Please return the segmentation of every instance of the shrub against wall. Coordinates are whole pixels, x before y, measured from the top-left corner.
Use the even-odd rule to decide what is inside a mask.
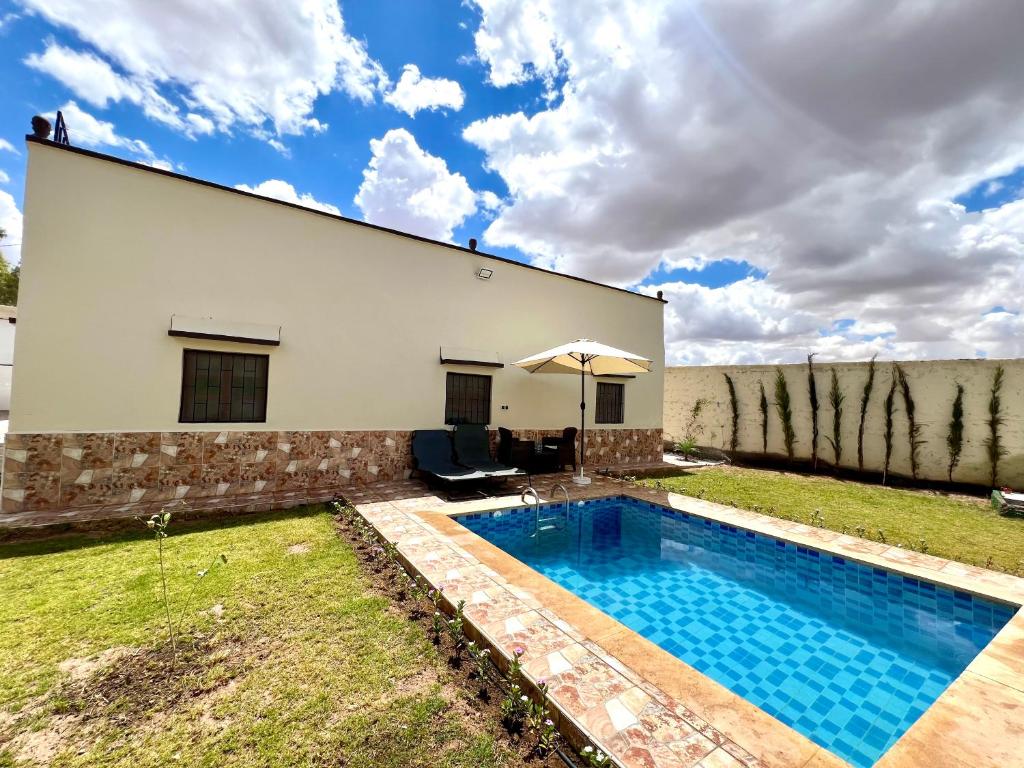
[[[863,388],[860,404],[860,416],[857,445],[858,457],[858,468],[864,471],[864,459],[863,446],[865,426],[868,408],[874,384],[876,369],[876,361],[877,355],[873,355],[867,363],[867,378]]]
[[[888,473],[909,477],[914,474],[913,457],[919,479],[949,481],[952,456],[949,435],[958,383],[964,390],[959,402],[961,426],[959,453],[952,467],[953,481],[990,485],[994,464],[997,484],[1024,488],[1024,361],[955,360],[900,362],[913,412],[913,428],[908,417],[908,401],[898,378],[892,406],[892,440]],[[801,393],[809,370],[805,361],[798,365],[770,366],[717,366],[669,368],[666,372],[665,426],[667,438],[679,440],[695,398],[709,398],[701,418],[708,424],[723,425],[700,436],[700,444],[727,451],[731,444],[732,404],[723,374],[729,374],[735,392],[738,416],[737,451],[788,457],[786,423],[790,424],[794,460],[811,460],[812,421],[809,399]],[[890,364],[865,361],[857,363],[828,363],[828,378],[818,378],[821,366],[813,366],[820,400],[819,433],[830,444],[819,451],[819,464],[831,464],[881,474],[885,463],[885,398],[892,384]],[[788,401],[780,395],[780,370]],[[838,414],[835,399],[836,395],[845,396]],[[995,388],[997,366],[1005,369]],[[855,397],[852,410],[847,401]],[[840,452],[835,451],[837,434]]]
[[[907,421],[907,427],[909,454],[912,478],[917,479],[918,475],[919,458],[920,448],[924,441],[921,437],[921,425],[917,423],[916,412],[916,405],[913,398],[909,381],[902,367],[898,364],[894,364],[894,373],[902,395]]]
[[[956,392],[952,406],[946,441],[949,453],[948,477],[949,481],[953,482],[953,474],[962,454],[964,427],[963,419],[964,413],[963,409],[964,387],[956,381]]]
[[[882,470],[882,484],[886,483],[892,456],[894,423],[895,401],[897,386],[897,376],[895,365],[891,375],[891,381],[889,390],[883,404],[884,412],[884,458]]]
[[[732,379],[729,374],[723,374],[727,385],[729,398],[731,422],[730,443],[730,452],[736,453],[738,445],[739,417],[739,407],[735,387]]]
[[[781,367],[777,367],[775,383],[775,404],[781,425],[783,438],[787,455],[790,461],[794,459],[796,438],[793,424],[791,400],[785,375]]]
[[[985,445],[990,465],[990,484],[995,487],[999,478],[999,462],[1006,455],[1007,451],[1002,442],[1001,429],[1004,421],[1001,396],[1005,372],[1002,365],[998,365],[994,371],[988,409],[989,415],[987,423],[989,434],[985,441]]]
[[[841,464],[842,454],[842,416],[845,397],[840,385],[836,368],[832,366],[831,371],[829,395],[829,403],[833,412],[832,438],[828,438],[833,450],[834,462],[837,466]]]
[[[816,354],[812,353],[807,355],[808,394],[809,398],[811,419],[811,461],[813,469],[817,469],[818,455],[817,449],[819,432],[818,425],[818,418],[819,404],[813,366],[813,359]]]
[[[761,417],[762,452],[767,454],[768,446],[768,421],[769,405],[764,386],[763,380],[759,380],[759,409]]]

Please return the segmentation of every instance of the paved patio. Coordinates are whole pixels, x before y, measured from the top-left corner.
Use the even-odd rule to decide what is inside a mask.
[[[523,666],[530,681],[547,680],[563,734],[576,744],[584,733],[625,767],[736,768],[743,766],[822,768],[847,763],[461,526],[452,515],[520,506],[519,494],[450,503],[412,480],[346,491],[345,498],[387,539],[396,543],[407,564],[453,601],[466,600],[467,631],[496,650],[496,660],[503,665],[516,646],[524,649]],[[1001,768],[1024,764],[1020,746],[1024,741],[1024,612],[1019,612],[972,664],[877,764],[880,768]],[[572,486],[569,473],[544,477],[543,490],[560,481],[576,500],[622,493],[744,528],[1004,602],[1024,605],[1024,580],[900,548],[635,485],[608,477],[596,477],[591,487]]]

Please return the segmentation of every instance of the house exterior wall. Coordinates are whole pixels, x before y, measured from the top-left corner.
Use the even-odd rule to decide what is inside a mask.
[[[505,363],[582,336],[653,358],[655,372],[626,380],[625,424],[597,429],[589,408],[588,429],[617,463],[647,460],[660,449],[663,381],[662,304],[656,300],[494,259],[46,144],[30,142],[18,334],[3,510],[50,509],[83,503],[123,503],[182,493],[180,487],[251,490],[264,478],[264,490],[302,484],[295,471],[317,472],[316,484],[360,482],[407,474],[409,431],[443,426],[447,371],[492,375],[491,427],[505,426],[521,432],[554,432],[579,421],[579,380],[572,376],[532,375],[514,367],[494,368],[440,364],[441,346],[494,352]],[[267,422],[256,424],[178,424],[184,348],[269,354]],[[211,319],[214,324],[280,326],[280,347],[168,337],[171,315]],[[238,469],[221,476],[217,455]],[[480,266],[495,270],[489,282],[475,277]],[[166,468],[188,466],[184,481]],[[588,401],[593,402],[596,384],[587,380]],[[274,470],[245,466],[270,461]],[[100,481],[96,493],[79,493]]]
[[[1002,364],[1005,374],[1001,397],[1004,420],[999,432],[1006,454],[999,463],[999,484],[1024,487],[1024,360],[974,360],[902,361],[915,405],[915,420],[921,427],[919,454],[919,478],[931,480],[948,480],[949,457],[946,440],[957,381],[964,386],[964,447],[953,477],[954,481],[987,485],[991,477],[986,448],[988,409],[995,366]],[[768,454],[786,455],[774,394],[775,366],[744,366],[696,366],[667,368],[665,380],[665,439],[671,441],[683,440],[691,408],[699,397],[709,401],[699,422],[698,444],[726,450],[731,434],[731,407],[724,373],[733,379],[739,405],[739,452],[762,453],[762,444],[759,382],[763,382],[769,403]],[[857,469],[857,436],[861,395],[868,376],[866,362],[848,363],[815,363],[815,379],[819,405],[818,458],[831,464],[835,456],[827,439],[832,436],[833,411],[828,401],[832,368],[836,370],[845,399],[841,421],[842,467]],[[892,363],[879,360],[865,422],[864,445],[864,470],[880,473],[884,462],[885,440],[884,402],[891,382]],[[792,402],[796,458],[810,458],[811,422],[807,365],[782,365]],[[896,392],[890,472],[911,477],[910,454],[906,411],[900,391]]]
[[[9,411],[10,407],[13,364],[13,355],[16,324],[9,320],[15,315],[14,308],[0,307],[0,411]]]

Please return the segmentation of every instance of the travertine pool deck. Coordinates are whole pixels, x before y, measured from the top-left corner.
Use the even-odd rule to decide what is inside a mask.
[[[519,494],[449,503],[412,480],[378,485],[346,492],[345,497],[384,538],[396,543],[407,564],[444,592],[449,601],[465,600],[468,632],[495,648],[502,664],[517,646],[524,650],[523,665],[529,679],[547,681],[563,734],[577,743],[582,732],[623,766],[660,768],[736,768],[740,766],[819,768],[848,765],[839,758],[470,531],[452,518],[461,514],[521,506]],[[933,705],[876,764],[879,768],[1005,768],[1024,765],[1024,610],[1018,613]],[[589,486],[574,486],[567,475],[545,477],[542,492],[561,481],[575,500],[623,494],[822,550],[853,560],[1011,604],[1024,605],[1024,579],[817,528],[602,477]]]

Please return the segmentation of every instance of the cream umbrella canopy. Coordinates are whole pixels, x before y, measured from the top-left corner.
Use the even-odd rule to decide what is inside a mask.
[[[588,373],[593,376],[612,375],[627,375],[651,372],[652,361],[641,356],[586,339],[579,339],[567,344],[536,354],[515,362],[514,365],[533,373],[579,374],[581,383],[581,429],[579,474],[573,477],[573,482],[580,484],[589,484],[591,479],[584,475],[585,438],[585,377]]]

